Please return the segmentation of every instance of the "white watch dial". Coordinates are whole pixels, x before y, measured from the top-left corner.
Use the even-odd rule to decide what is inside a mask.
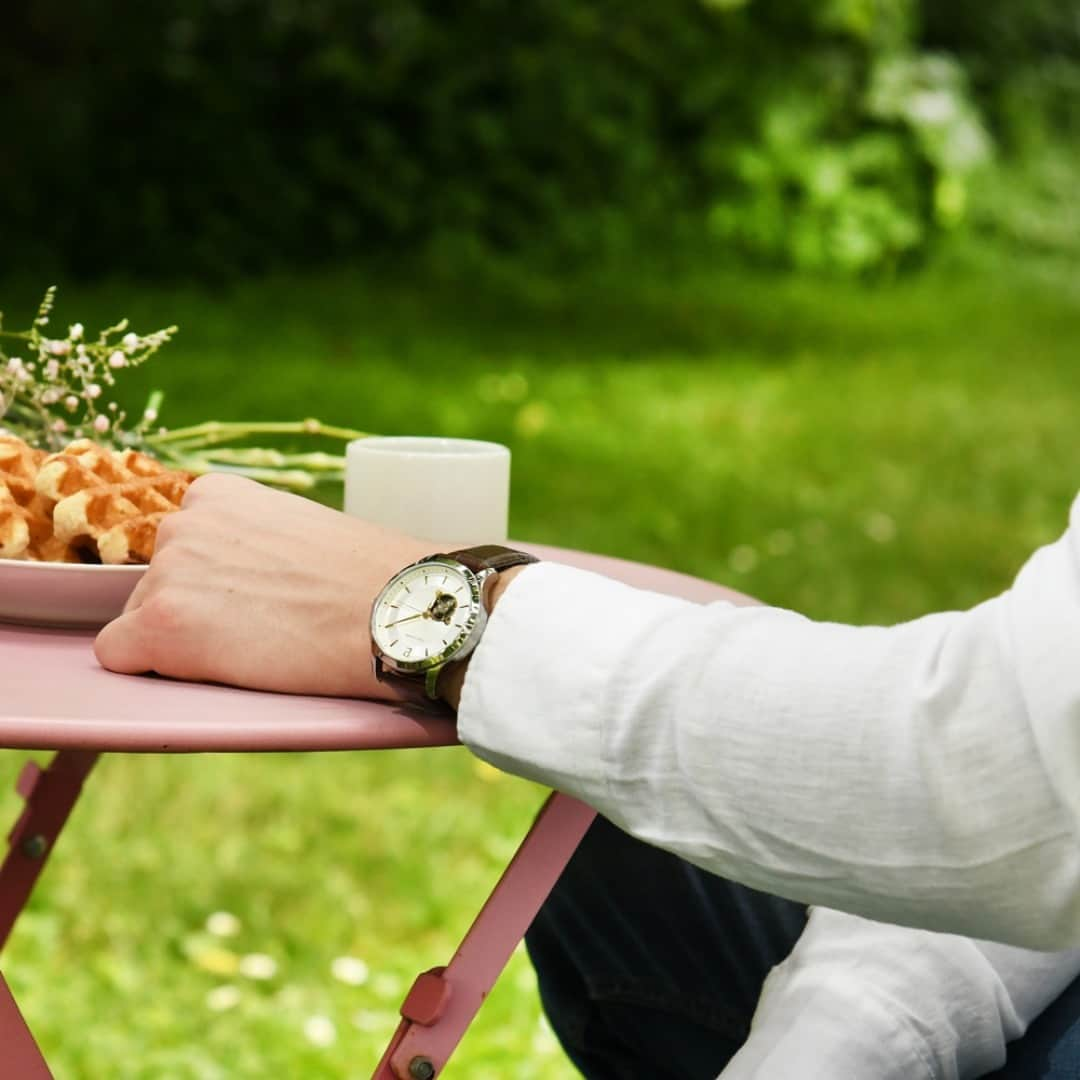
[[[406,568],[392,579],[377,599],[372,617],[372,635],[377,646],[390,659],[401,664],[429,667],[454,654],[476,624],[480,602],[475,580],[453,565],[440,562],[429,562]]]

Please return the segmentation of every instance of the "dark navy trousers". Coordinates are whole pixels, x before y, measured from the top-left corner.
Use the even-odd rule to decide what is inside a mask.
[[[755,891],[704,872],[675,856],[632,839],[598,816],[527,935],[527,948],[538,974],[543,1007],[569,1057],[588,1080],[714,1080],[746,1039],[760,990],[768,971],[790,953],[806,922],[806,906]],[[1080,978],[1033,1023],[1024,1037],[1009,1044],[1007,1065],[989,1075],[1000,1080],[1080,1080]]]

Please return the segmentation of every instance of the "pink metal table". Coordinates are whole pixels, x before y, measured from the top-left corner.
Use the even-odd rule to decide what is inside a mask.
[[[105,751],[154,753],[348,750],[436,747],[457,743],[453,723],[401,707],[365,701],[281,695],[107,673],[94,660],[91,632],[0,625],[0,748],[57,751],[45,769],[27,761],[15,785],[26,805],[8,836],[8,852],[0,868],[0,948],[5,943],[43,868],[98,756]],[[570,796],[552,794],[448,964],[420,973],[401,1007],[401,1021],[373,1075],[373,1080],[430,1080],[441,1071],[593,819],[594,811]],[[641,587],[701,602],[747,599],[712,583],[647,565],[539,545],[518,545],[544,558],[596,571]],[[0,974],[0,1044],[4,1049],[3,1077],[43,1080],[52,1076]]]

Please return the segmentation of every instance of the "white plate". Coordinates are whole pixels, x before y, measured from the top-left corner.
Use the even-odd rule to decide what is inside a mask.
[[[41,626],[99,628],[120,614],[130,594],[148,567],[144,565],[117,566],[23,561],[0,559],[0,621]]]

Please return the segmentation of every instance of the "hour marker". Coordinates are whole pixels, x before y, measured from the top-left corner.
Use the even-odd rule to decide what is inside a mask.
[[[395,647],[398,643],[400,639],[396,639],[389,644],[391,648]]]

